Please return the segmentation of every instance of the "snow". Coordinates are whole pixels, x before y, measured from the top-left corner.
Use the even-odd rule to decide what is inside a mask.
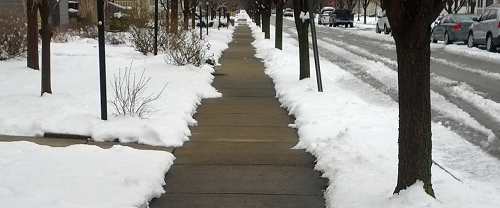
[[[111,141],[116,139],[123,143],[134,142],[157,146],[181,146],[190,136],[189,125],[196,125],[193,115],[202,98],[218,97],[222,95],[211,86],[213,66],[205,65],[200,68],[193,66],[176,66],[167,64],[162,54],[143,56],[128,45],[106,46],[107,84],[107,98],[111,101],[113,92],[111,84],[119,72],[129,68],[138,76],[144,71],[146,79],[151,77],[144,95],[156,94],[166,85],[165,90],[152,106],[158,111],[146,119],[130,116],[114,116],[112,106],[108,103],[108,121],[100,120],[98,41],[91,39],[72,38],[69,43],[51,43],[52,89],[53,94],[40,95],[40,71],[27,68],[25,57],[0,62],[0,131],[1,135],[40,136],[47,132],[91,136],[94,141]],[[55,207],[67,208],[90,207],[147,207],[150,200],[163,194],[164,176],[176,158],[169,152],[138,150],[118,145],[105,149],[89,145],[74,145],[67,147],[49,147],[27,142],[0,142],[0,208]],[[218,60],[232,38],[233,27],[211,30],[207,39],[210,45],[207,55]]]
[[[320,58],[324,93],[317,92],[315,70],[311,71],[311,78],[298,81],[298,43],[288,34],[284,34],[283,50],[274,49],[273,39],[265,40],[260,29],[251,23],[255,39],[254,45],[258,56],[266,65],[266,72],[274,81],[277,96],[282,104],[296,119],[290,127],[297,128],[300,139],[295,148],[304,149],[314,155],[317,159],[315,169],[322,172],[324,177],[328,178],[330,182],[325,193],[327,207],[378,207],[382,208],[391,207],[450,207],[500,207],[500,165],[497,159],[485,153],[440,123],[432,123],[433,141],[433,154],[432,181],[436,199],[425,195],[421,181],[398,194],[393,194],[397,179],[397,166],[398,108],[397,103],[381,92],[360,80],[336,64]],[[395,64],[382,57],[371,57],[378,61],[368,60],[338,46],[346,44],[339,41],[329,40],[320,44],[329,44],[329,49],[340,52],[361,65],[373,76],[389,87],[397,89],[397,74],[386,65]],[[491,133],[455,105],[446,101],[440,94],[432,93],[433,107],[449,113],[465,122],[475,123],[480,128]],[[356,22],[354,28],[340,28],[350,33],[354,33],[383,41],[390,47],[395,47],[391,35],[375,34],[373,20],[366,25]],[[461,87],[454,92],[475,101],[475,98],[465,93],[473,91],[469,88]],[[480,102],[494,113],[498,114],[497,110],[498,103]],[[361,49],[351,49],[365,55]],[[314,62],[311,56],[311,68],[314,69]]]
[[[309,79],[298,81],[298,43],[288,34],[284,34],[283,50],[274,49],[273,39],[265,40],[260,28],[249,22],[252,28],[257,55],[266,64],[265,72],[274,80],[277,98],[296,119],[289,127],[297,129],[300,138],[295,148],[309,152],[317,158],[315,169],[322,172],[329,182],[325,195],[327,207],[415,208],[419,207],[446,208],[467,207],[500,208],[500,162],[439,123],[433,123],[433,183],[436,199],[424,194],[421,181],[394,196],[393,192],[397,177],[397,162],[398,110],[397,103],[381,92],[360,80],[338,65],[321,58],[321,64],[324,93],[317,92],[314,69]],[[41,136],[45,132],[87,135],[98,141],[118,140],[122,142],[135,142],[158,146],[181,146],[190,136],[189,125],[196,125],[193,115],[202,99],[222,96],[212,85],[214,67],[207,65],[200,68],[192,66],[180,67],[166,64],[163,56],[142,55],[129,46],[106,46],[107,80],[112,81],[115,74],[129,67],[136,73],[145,72],[146,77],[151,77],[146,94],[156,94],[166,85],[165,91],[154,105],[157,112],[146,119],[129,116],[114,116],[108,103],[108,121],[100,121],[99,83],[97,41],[90,39],[79,39],[64,43],[52,43],[52,94],[40,95],[40,71],[28,69],[24,58],[0,62],[0,134],[30,136]],[[0,203],[0,207],[147,207],[148,201],[164,192],[164,175],[173,163],[175,156],[166,152],[134,149],[118,145],[108,149],[87,145],[74,145],[67,147],[49,147],[27,142],[0,142]],[[332,45],[332,50],[340,50],[360,62],[373,75],[387,83],[388,87],[395,87],[396,75],[387,65],[395,64],[382,57],[371,57],[380,61],[374,62],[336,46],[344,43],[338,41],[320,40]],[[210,30],[207,38],[210,43],[209,55],[218,60],[232,38],[233,27]],[[383,41],[386,47],[395,47],[390,35],[375,34],[373,19],[366,25],[355,22],[355,28],[344,28],[349,32],[363,35]],[[478,128],[488,131],[467,114],[434,92],[433,104],[468,123],[477,123]],[[466,85],[456,85],[456,96],[466,97],[498,114],[498,104],[483,101],[467,93],[475,92]],[[480,53],[476,51],[446,46],[445,51],[452,53]],[[483,56],[484,58],[498,61],[500,54]],[[112,90],[108,81],[107,98],[111,100]],[[250,19],[244,12],[238,17]],[[454,81],[436,78],[440,82]],[[442,47],[432,43],[433,48]],[[311,70],[314,63],[311,56]]]

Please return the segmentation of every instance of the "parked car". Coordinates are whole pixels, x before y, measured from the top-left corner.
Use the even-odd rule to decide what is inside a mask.
[[[293,9],[289,8],[285,8],[283,12],[283,16],[286,17],[293,17],[293,12],[294,14]]]
[[[335,9],[332,7],[323,7],[320,11],[319,15],[318,24],[323,25],[328,25],[329,23],[330,16],[333,12]]]
[[[438,40],[443,41],[447,44],[458,41],[464,41],[464,42],[468,40],[469,28],[474,21],[478,19],[478,15],[472,14],[448,14],[441,19],[432,29],[431,40],[433,43],[437,43]]]
[[[486,45],[486,49],[491,52],[495,52],[500,43],[500,4],[496,4],[490,6],[486,8],[485,12],[481,15],[478,21],[473,23],[470,27],[467,43],[468,47],[473,47],[479,45]]]
[[[337,9],[333,11],[333,12],[330,16],[329,21],[329,25],[330,27],[334,26],[335,27],[339,25],[343,25],[346,27],[351,26],[349,27],[353,27],[354,18],[354,14],[352,14],[350,10],[344,9]]]
[[[383,11],[381,15],[377,21],[376,28],[376,33],[381,33],[383,30],[384,34],[389,34],[391,31],[391,27],[388,20],[386,13],[386,11]]]

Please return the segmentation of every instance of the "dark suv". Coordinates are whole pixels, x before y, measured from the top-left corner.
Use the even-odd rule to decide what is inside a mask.
[[[500,4],[495,4],[486,8],[485,12],[480,16],[479,20],[471,25],[469,30],[468,41],[467,40],[468,47],[473,47],[479,45],[486,45],[486,49],[491,52],[494,52],[500,44]]]

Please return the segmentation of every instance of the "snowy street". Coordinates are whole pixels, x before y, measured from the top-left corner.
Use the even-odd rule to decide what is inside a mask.
[[[443,125],[452,129],[472,143],[482,148],[495,157],[500,158],[500,141],[496,139],[500,136],[500,88],[500,52],[491,53],[482,48],[469,48],[462,42],[456,42],[447,46],[441,40],[437,43],[431,43],[431,84],[433,104],[433,121],[443,123]],[[332,27],[317,25],[318,43],[320,55],[325,59],[334,63],[385,94],[390,96],[393,100],[397,100],[397,66],[396,49],[392,35],[378,34],[374,31],[376,19],[369,17],[365,26],[361,17],[354,28]],[[290,34],[296,34],[294,25],[291,18],[285,18],[285,31]]]

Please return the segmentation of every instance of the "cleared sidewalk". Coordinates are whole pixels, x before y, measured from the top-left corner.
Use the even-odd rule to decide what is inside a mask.
[[[217,75],[212,85],[224,95],[220,98],[204,99],[195,116],[199,126],[191,128],[192,134],[190,141],[172,151],[177,158],[166,176],[165,194],[149,203],[151,208],[167,207],[172,208],[229,207],[268,207],[305,208],[324,207],[323,191],[327,184],[314,169],[314,158],[303,150],[290,149],[299,141],[296,130],[289,128],[288,124],[293,123],[293,117],[289,116],[275,97],[274,85],[269,77],[264,74],[264,65],[260,60],[254,57],[255,51],[251,44],[253,40],[249,26],[241,23],[236,29],[232,41],[220,60],[221,66],[216,69]]]

